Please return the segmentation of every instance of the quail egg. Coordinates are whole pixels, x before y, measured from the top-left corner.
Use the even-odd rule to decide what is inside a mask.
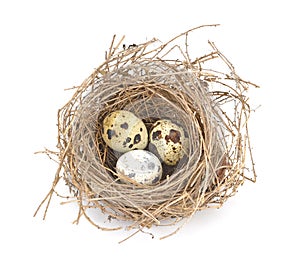
[[[145,125],[141,119],[137,117],[131,112],[123,110],[118,110],[109,114],[103,121],[103,127],[102,136],[107,145],[114,150],[122,153],[127,152],[134,149],[144,149],[148,144],[148,133]]]
[[[134,181],[141,184],[147,184],[149,185],[154,184],[160,180],[162,175],[162,167],[159,159],[152,153],[148,151],[144,150],[133,150],[123,154],[118,160],[116,164],[116,169],[117,173],[123,175],[123,179],[129,178],[129,180]],[[122,180],[122,175],[121,178]]]
[[[173,166],[177,164],[187,151],[188,147],[188,138],[185,133],[182,127],[179,126],[169,120],[157,120],[154,124],[150,133],[150,141],[149,148],[154,147],[154,148],[161,159],[165,164]]]

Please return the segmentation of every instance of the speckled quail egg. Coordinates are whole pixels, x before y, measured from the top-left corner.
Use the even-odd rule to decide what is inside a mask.
[[[141,184],[147,184],[149,185],[154,184],[160,180],[162,175],[162,167],[159,159],[152,153],[148,151],[144,150],[134,150],[123,154],[118,160],[116,164],[116,170],[119,175],[124,175],[120,177],[124,179],[130,178],[128,180],[134,181]]]
[[[148,133],[145,125],[141,119],[137,117],[131,112],[123,110],[118,110],[109,114],[103,121],[103,128],[102,135],[104,140],[109,147],[116,151],[121,152],[127,152],[134,149],[143,149],[147,146],[148,142]]]
[[[157,120],[154,124],[150,133],[150,142],[149,147],[154,146],[154,147],[162,161],[168,165],[173,166],[177,164],[187,151],[188,147],[188,138],[185,133],[182,127],[179,126],[169,120]]]

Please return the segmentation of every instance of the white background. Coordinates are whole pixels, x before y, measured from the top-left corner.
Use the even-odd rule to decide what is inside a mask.
[[[260,0],[242,1],[133,1],[129,0],[117,1],[32,1],[0,1],[0,79],[1,165],[0,222],[1,266],[124,266],[217,266],[300,266],[299,254],[299,179],[299,96],[299,12],[297,1],[264,1]],[[51,185],[56,165],[44,156],[32,154],[45,147],[56,149],[56,112],[70,97],[71,92],[63,89],[78,85],[100,64],[114,34],[127,36],[126,44],[143,42],[154,37],[164,41],[192,27],[209,23],[220,23],[221,27],[208,31],[203,31],[204,38],[215,41],[218,47],[233,63],[241,77],[259,84],[261,88],[252,90],[251,95],[254,106],[263,105],[251,117],[251,134],[258,177],[256,185],[248,182],[221,209],[198,212],[185,227],[174,236],[161,241],[159,237],[169,232],[166,228],[153,229],[154,239],[146,234],[138,234],[121,245],[117,243],[129,235],[127,231],[103,232],[93,227],[83,219],[78,226],[72,224],[77,212],[76,205],[60,205],[60,199],[55,198],[50,207],[46,221],[42,221],[42,213],[33,219],[33,213]],[[195,53],[201,54],[201,46]],[[110,226],[109,222],[103,222],[104,226]]]

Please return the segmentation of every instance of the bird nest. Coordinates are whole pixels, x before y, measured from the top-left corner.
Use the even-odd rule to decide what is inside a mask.
[[[187,36],[203,25],[175,37],[167,43],[161,44],[156,38],[143,44],[127,46],[123,45],[123,37],[118,43],[114,37],[104,63],[99,66],[80,86],[75,88],[75,93],[68,103],[58,111],[58,152],[45,151],[51,158],[57,156],[58,168],[51,190],[39,207],[46,202],[45,215],[58,182],[63,179],[70,188],[71,195],[79,205],[78,219],[83,216],[100,229],[107,229],[89,215],[88,211],[92,209],[107,214],[108,218],[129,222],[126,229],[141,229],[155,225],[160,225],[167,221],[174,224],[185,218],[190,218],[195,212],[212,207],[219,207],[230,197],[235,194],[236,190],[246,180],[255,181],[256,177],[250,145],[248,130],[248,120],[251,112],[246,95],[250,85],[257,86],[240,78],[231,64],[212,42],[208,42],[212,51],[191,61],[188,51]],[[163,173],[159,182],[152,184],[142,184],[116,172],[116,162],[122,154],[110,148],[103,139],[103,119],[115,110],[124,110],[132,112],[143,121],[149,133],[156,120],[167,119],[182,127],[189,142],[180,161],[172,166],[162,163]],[[226,72],[206,67],[211,62],[216,62],[215,66],[228,71]],[[174,43],[182,39],[185,41],[183,47]],[[175,52],[182,58],[174,60],[171,56]],[[144,148],[151,151],[151,146]]]

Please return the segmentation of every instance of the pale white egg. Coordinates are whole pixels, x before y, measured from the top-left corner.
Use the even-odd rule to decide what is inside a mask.
[[[141,119],[137,117],[131,112],[123,110],[118,110],[109,114],[103,121],[102,136],[106,144],[111,148],[116,151],[121,152],[127,152],[131,150],[138,149],[144,149],[148,144],[148,133],[145,125]]]
[[[154,124],[150,133],[150,143],[149,148],[154,147],[158,155],[162,160],[164,162],[168,165],[175,166],[179,161],[187,152],[188,148],[189,140],[183,128],[169,120],[157,120]]]
[[[162,167],[160,162],[158,158],[152,153],[148,151],[144,150],[134,150],[123,154],[118,160],[116,164],[116,170],[119,175],[121,180],[126,181],[134,181],[141,184],[146,184],[151,185],[157,183],[161,179],[162,175]]]

